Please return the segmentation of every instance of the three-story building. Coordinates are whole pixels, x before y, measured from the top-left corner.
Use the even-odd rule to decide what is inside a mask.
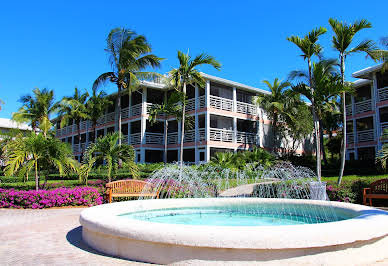
[[[252,104],[253,97],[257,95],[270,94],[267,91],[210,75],[202,74],[206,81],[206,85],[203,89],[196,86],[188,86],[186,111],[188,115],[193,117],[194,125],[192,129],[185,131],[183,161],[192,163],[207,162],[215,152],[243,150],[256,146],[271,149],[271,128],[269,119],[263,110],[256,105]],[[148,119],[150,107],[154,104],[161,104],[170,93],[161,82],[142,82],[139,89],[129,95],[123,95],[121,101],[122,128],[123,142],[132,145],[136,152],[136,162],[163,162],[164,144],[164,125],[162,118],[159,123],[151,124]],[[87,146],[97,138],[111,132],[116,131],[117,111],[114,104],[107,109],[106,114],[100,118],[94,131],[90,121],[83,121],[80,125],[80,139],[78,139],[78,126],[70,125],[63,128],[57,127],[57,137],[72,145],[75,156],[79,159]],[[177,161],[180,154],[180,132],[181,124],[173,117],[169,118],[167,140],[167,158],[169,162]],[[304,142],[298,145],[297,153],[303,152]],[[115,103],[116,94],[109,95]]]

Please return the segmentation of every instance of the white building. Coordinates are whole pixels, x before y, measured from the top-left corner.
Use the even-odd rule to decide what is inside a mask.
[[[218,151],[251,149],[254,145],[270,149],[271,139],[271,131],[270,122],[263,110],[252,104],[253,96],[270,93],[267,91],[206,74],[202,74],[206,81],[205,89],[192,86],[187,87],[188,103],[186,107],[187,114],[195,118],[195,128],[185,132],[183,161],[196,163],[209,161],[211,156]],[[124,142],[132,145],[136,149],[136,162],[163,162],[164,142],[164,126],[163,122],[151,125],[148,120],[148,111],[151,105],[161,103],[169,93],[163,84],[155,82],[142,82],[138,91],[122,96],[121,102],[122,106],[122,132],[124,136]],[[116,106],[112,105],[98,122],[95,137],[90,121],[83,121],[80,126],[82,139],[78,140],[77,125],[71,125],[60,129],[57,124],[57,137],[64,141],[72,144],[75,155],[79,158],[89,143],[98,137],[115,131],[117,115]],[[177,161],[179,157],[180,135],[180,124],[172,117],[169,121],[167,141],[168,145],[167,157],[169,162]],[[300,143],[298,152],[302,154],[304,143]],[[113,94],[108,97],[115,98],[117,94]]]
[[[347,118],[347,131],[348,135],[347,140],[347,159],[374,159],[376,153],[387,140],[381,138],[384,130],[388,128],[388,71],[381,73],[382,63],[353,73],[353,77],[360,79],[353,83],[356,91],[356,96],[348,96],[346,100]]]
[[[17,129],[23,131],[31,131],[32,129],[30,126],[24,123],[18,123],[10,119],[4,118],[0,118],[0,139],[1,137],[1,133],[6,133],[13,129]]]

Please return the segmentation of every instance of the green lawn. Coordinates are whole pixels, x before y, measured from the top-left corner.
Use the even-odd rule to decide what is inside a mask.
[[[362,179],[369,180],[376,180],[381,179],[388,178],[388,174],[383,174],[385,175],[371,175],[367,176],[363,175],[349,175],[343,176],[342,182],[353,181]],[[322,177],[322,181],[331,182],[337,182],[338,176],[333,176],[329,177]]]

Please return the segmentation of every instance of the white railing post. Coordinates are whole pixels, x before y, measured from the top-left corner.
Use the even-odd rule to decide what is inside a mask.
[[[235,117],[233,117],[233,138],[232,142],[235,143],[237,143],[237,118]]]
[[[232,97],[233,101],[233,105],[232,110],[233,112],[237,112],[237,94],[236,89],[237,91],[236,87],[233,87],[233,99]]]

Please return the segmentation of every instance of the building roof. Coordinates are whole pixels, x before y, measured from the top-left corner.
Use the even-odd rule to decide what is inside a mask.
[[[359,79],[357,80],[352,83],[353,87],[358,87],[372,83],[372,81],[367,79]]]
[[[368,79],[372,79],[372,75],[375,71],[376,72],[382,68],[383,64],[383,63],[379,64],[374,66],[368,67],[364,69],[357,71],[352,74],[353,77],[357,78]]]
[[[3,129],[13,129],[28,130],[32,130],[32,128],[28,125],[24,123],[20,123],[16,122],[13,120],[5,118],[0,118],[0,130]]]

